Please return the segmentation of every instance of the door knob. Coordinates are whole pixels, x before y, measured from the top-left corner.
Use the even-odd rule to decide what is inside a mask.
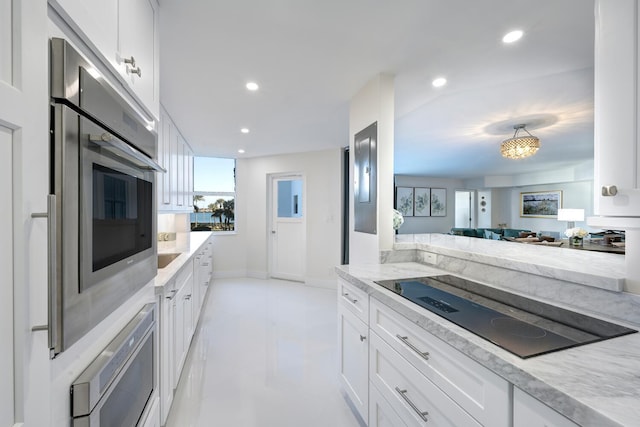
[[[602,186],[601,191],[602,196],[614,196],[618,193],[617,188],[615,185],[612,185],[608,186]]]
[[[276,234],[276,231],[274,230],[271,231],[272,234]]]

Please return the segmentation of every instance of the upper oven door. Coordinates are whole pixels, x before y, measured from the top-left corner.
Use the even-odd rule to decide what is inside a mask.
[[[65,350],[124,303],[155,276],[157,271],[156,227],[154,173],[151,168],[114,145],[121,141],[106,129],[64,104],[51,104],[52,160],[52,178],[51,191],[55,196],[55,276],[49,285],[50,345],[53,356]]]
[[[81,248],[80,255],[82,272],[80,286],[80,292],[105,281],[122,271],[130,268],[155,255],[154,200],[154,173],[145,165],[121,150],[117,144],[126,144],[115,136],[86,118],[80,117],[80,181],[81,211],[80,236]]]

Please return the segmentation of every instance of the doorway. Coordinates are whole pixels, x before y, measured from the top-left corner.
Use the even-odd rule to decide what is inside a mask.
[[[270,204],[271,208],[269,233],[270,249],[270,277],[295,281],[304,282],[306,258],[306,208],[305,183],[303,174],[285,174],[281,175],[271,175],[271,185]]]
[[[475,205],[475,191],[465,190],[455,190],[455,216],[454,227],[459,228],[475,228],[476,224],[475,211],[474,207]]]

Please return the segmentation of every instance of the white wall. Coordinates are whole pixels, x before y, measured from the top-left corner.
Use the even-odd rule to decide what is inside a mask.
[[[447,208],[445,217],[405,217],[405,221],[398,231],[399,234],[434,233],[447,233],[454,226],[455,210],[454,194],[456,189],[463,189],[463,180],[438,178],[421,176],[395,175],[395,186],[413,187],[445,188],[447,191]]]
[[[269,234],[267,205],[269,192],[269,175],[292,172],[304,174],[306,182],[306,219],[307,247],[305,283],[322,286],[335,286],[335,266],[340,265],[341,237],[341,149],[244,159],[238,159],[236,164],[237,190],[236,213],[236,234],[214,236],[214,273],[216,277],[223,277],[244,275],[265,278],[269,275],[268,238]]]
[[[393,245],[394,234],[393,225],[393,199],[394,189],[393,185],[394,143],[394,90],[393,75],[379,74],[371,80],[352,98],[350,108],[349,141],[350,149],[352,154],[350,162],[350,176],[354,176],[353,169],[354,138],[356,134],[377,121],[377,234],[362,233],[354,231],[354,225],[353,180],[350,181],[349,192],[349,263],[354,264],[378,262],[380,250],[390,250]]]

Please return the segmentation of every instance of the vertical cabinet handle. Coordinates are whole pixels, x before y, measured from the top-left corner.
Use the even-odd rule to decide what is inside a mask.
[[[427,411],[420,411],[415,404],[409,398],[406,394],[407,394],[407,390],[406,389],[402,390],[398,387],[396,385],[395,389],[405,401],[416,413],[423,421],[428,422],[428,421],[427,417],[428,413]]]
[[[402,336],[396,333],[396,337],[399,339],[412,350],[425,360],[429,360],[429,352],[423,352],[416,347],[415,345],[410,342],[409,341],[407,336]]]

